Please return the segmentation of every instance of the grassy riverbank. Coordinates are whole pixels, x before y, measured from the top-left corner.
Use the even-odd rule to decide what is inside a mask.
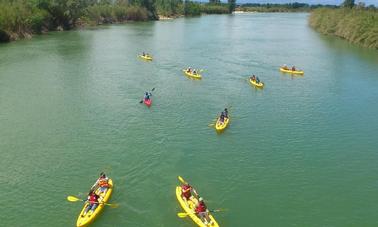
[[[112,23],[121,23],[129,21],[135,21],[158,20],[160,15],[166,17],[189,16],[197,16],[203,13],[210,14],[223,14],[230,13],[230,9],[229,4],[215,3],[201,3],[189,1],[175,0],[135,0],[131,1],[123,0],[112,1],[104,0],[99,1],[95,0],[41,0],[37,1],[19,0],[0,0],[0,42],[5,42],[30,37],[34,34],[38,34],[49,31],[62,30],[66,30],[89,25],[94,25]]]
[[[249,12],[307,12],[320,7],[334,8],[338,7],[334,5],[310,5],[305,3],[301,3],[295,2],[294,3],[280,4],[274,4],[266,3],[268,4],[253,3],[249,3],[240,5],[236,10],[238,11]]]
[[[365,8],[354,8],[326,9],[322,8],[313,11],[309,19],[309,25],[319,32],[324,34],[337,36],[364,47],[378,49],[378,10],[373,8],[369,9]]]

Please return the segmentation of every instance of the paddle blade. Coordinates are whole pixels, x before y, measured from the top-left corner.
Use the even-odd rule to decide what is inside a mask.
[[[177,216],[181,218],[184,218],[188,216],[190,214],[186,213],[177,213]]]
[[[150,90],[153,91],[156,89],[154,88],[152,89]]]
[[[119,204],[104,204],[110,206],[112,208],[118,208],[119,206]]]
[[[71,202],[81,201],[82,200],[78,198],[73,196],[67,196],[67,200]]]
[[[217,209],[213,210],[209,210],[209,212],[219,212],[228,211],[228,209]]]
[[[188,183],[180,176],[178,176],[178,180],[184,184]]]
[[[143,100],[142,100],[138,103],[143,103]]]

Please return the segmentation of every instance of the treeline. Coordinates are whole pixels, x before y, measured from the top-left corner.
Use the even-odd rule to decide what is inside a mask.
[[[264,4],[256,3],[248,3],[240,5],[236,10],[240,11],[251,12],[307,12],[314,9],[322,7],[331,8],[336,8],[339,6],[333,5],[323,5],[319,4],[315,5],[310,5],[306,3],[305,3],[293,2],[295,3],[279,4],[274,4],[268,3]]]
[[[329,9],[323,8],[315,10],[311,13],[309,20],[309,25],[316,30],[324,34],[337,36],[345,39],[352,43],[353,43],[370,48],[378,49],[378,10],[373,6],[366,7],[361,4],[356,6],[348,6],[337,9]]]
[[[210,14],[215,13],[230,13],[235,7],[235,0],[229,0],[229,4],[223,4],[217,1],[212,0],[208,3],[200,3],[187,0],[0,0],[0,42],[5,42],[30,36],[32,34],[45,32],[53,30],[68,30],[80,26],[91,24],[115,23],[129,21],[134,21],[157,20],[159,14],[165,16],[195,16],[204,13]]]

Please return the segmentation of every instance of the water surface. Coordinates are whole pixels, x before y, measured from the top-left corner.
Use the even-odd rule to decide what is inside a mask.
[[[74,226],[82,204],[65,201],[68,194],[84,198],[100,171],[106,171],[116,184],[111,202],[121,204],[117,209],[107,208],[92,226],[193,226],[191,219],[179,219],[175,213],[182,212],[175,198],[176,175],[181,175],[196,187],[211,209],[224,208],[228,210],[214,215],[222,226],[377,226],[378,148],[378,51],[359,48],[341,40],[320,35],[307,26],[307,14],[253,14],[206,16],[168,21],[127,24],[101,27],[97,29],[53,33],[0,46],[0,183],[3,208],[0,217],[3,226]],[[231,126],[221,135],[208,126],[224,107],[230,107]],[[281,74],[277,67],[284,63],[304,69],[305,75],[300,77]],[[202,81],[189,80],[180,70],[189,66],[204,69]],[[139,102],[143,92],[155,88],[152,107],[148,109]],[[246,79],[253,72],[266,84],[262,91],[250,86]],[[135,57],[143,51],[151,52],[155,58],[153,62],[145,62]]]

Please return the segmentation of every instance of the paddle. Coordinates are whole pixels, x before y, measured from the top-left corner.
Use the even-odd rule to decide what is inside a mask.
[[[208,125],[208,127],[213,127],[218,119],[218,117],[214,119],[213,122]]]
[[[181,218],[184,218],[191,214],[195,214],[197,212],[193,212],[189,213],[177,213],[177,216]],[[217,209],[215,210],[209,210],[208,212],[212,213],[216,212],[227,211],[223,209]]]
[[[189,184],[180,176],[178,176],[178,180],[184,184]]]
[[[155,90],[155,88],[153,88],[152,87],[151,92]],[[144,100],[143,98],[139,103],[143,103],[143,99]]]
[[[76,197],[72,196],[67,196],[67,200],[71,202],[75,202],[80,201],[84,202],[87,200],[80,199]],[[116,204],[112,204],[101,202],[98,204],[102,204],[107,205],[113,208],[116,208],[120,205]]]

